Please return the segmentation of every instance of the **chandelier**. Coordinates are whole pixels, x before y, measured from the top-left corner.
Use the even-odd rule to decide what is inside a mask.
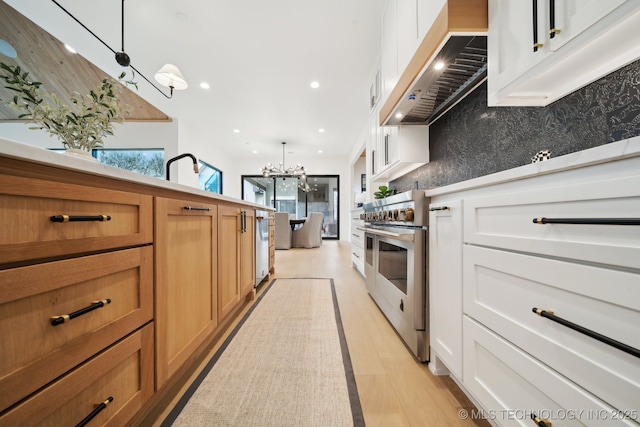
[[[308,192],[310,189],[306,179],[307,177],[305,168],[299,164],[295,166],[292,165],[287,168],[285,166],[285,150],[286,142],[282,142],[282,160],[277,167],[270,163],[262,168],[261,170],[263,177],[280,177],[284,178],[289,177],[294,177],[299,179],[301,183],[297,186],[304,192]]]

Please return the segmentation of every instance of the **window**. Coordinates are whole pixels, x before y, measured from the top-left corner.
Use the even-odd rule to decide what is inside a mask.
[[[199,188],[213,193],[222,194],[222,171],[207,163],[199,160]]]
[[[164,178],[164,149],[113,149],[97,148],[92,150],[92,156],[97,159],[100,163],[134,172],[153,177]],[[66,151],[63,149],[50,149],[53,151]]]
[[[299,182],[298,178],[277,178],[273,177],[265,178],[260,175],[250,176],[245,174],[242,178],[242,196],[243,200],[275,208],[279,212],[287,212],[297,218],[307,217],[310,212],[320,212],[324,214],[322,233],[323,239],[339,239],[339,175],[307,175],[307,182],[312,189],[308,192],[303,192],[298,186]]]

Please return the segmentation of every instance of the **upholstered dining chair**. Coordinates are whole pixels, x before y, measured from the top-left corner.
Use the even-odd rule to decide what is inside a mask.
[[[302,227],[292,231],[292,247],[297,248],[311,248],[320,247],[322,243],[321,233],[324,214],[323,213],[311,212]]]
[[[292,232],[289,220],[289,214],[286,212],[275,212],[275,249],[279,250],[282,249],[290,249],[292,240]]]

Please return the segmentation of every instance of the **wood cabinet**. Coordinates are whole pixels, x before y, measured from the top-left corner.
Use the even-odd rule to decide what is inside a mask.
[[[463,205],[461,199],[455,199],[430,203],[429,222],[429,270],[429,322],[431,357],[431,363],[436,364],[442,362],[450,373],[458,379],[462,379],[462,245],[463,241],[462,234]]]
[[[191,355],[214,331],[218,323],[217,285],[218,239],[218,210],[215,204],[157,197],[155,201],[155,286],[156,290],[155,313],[156,335],[156,369],[157,383],[158,389],[180,368]]]
[[[565,0],[553,2],[538,0],[531,2],[515,2],[508,0],[489,0],[488,63],[488,102],[490,106],[544,106],[629,63],[640,57],[640,36],[635,29],[640,25],[640,5],[637,1],[617,0],[604,2],[592,0]],[[593,58],[598,58],[596,65]]]
[[[69,184],[9,175],[0,175],[0,226],[0,263],[5,263],[86,253],[115,248],[151,243],[153,235],[152,208],[152,197],[128,192],[103,189],[74,184]],[[54,222],[51,217],[59,217],[59,222]],[[79,218],[84,221],[73,221]]]
[[[150,246],[10,269],[0,270],[0,335],[4,338],[0,351],[0,388],[5,391],[0,395],[0,411],[9,407],[152,319],[153,315],[153,250]],[[55,318],[89,308],[93,309],[56,323]]]
[[[153,324],[148,324],[97,355],[11,409],[0,417],[0,427],[19,426],[52,426],[50,427],[77,425],[97,409],[102,408],[90,420],[89,425],[122,426],[147,402],[154,392],[153,383]]]
[[[231,205],[219,205],[218,210],[219,243],[218,260],[218,310],[220,322],[233,312],[242,298],[248,294],[253,289],[255,277],[254,269],[255,233],[255,211]]]
[[[0,331],[3,341],[0,352],[0,425],[76,425],[98,405],[111,395],[114,403],[95,417],[99,424],[123,425],[144,405],[154,392],[153,351],[153,226],[152,196],[56,181],[57,174],[48,179],[25,176],[20,172],[0,174],[0,284]],[[6,169],[4,159],[0,158],[0,168]],[[37,177],[35,167],[26,169]]]

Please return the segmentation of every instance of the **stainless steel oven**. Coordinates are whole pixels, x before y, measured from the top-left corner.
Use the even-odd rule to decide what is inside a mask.
[[[427,236],[428,202],[422,191],[411,191],[366,204],[363,213],[365,237],[365,271],[367,290],[373,299],[408,347],[420,361],[427,362],[429,357],[428,337],[427,288]]]

